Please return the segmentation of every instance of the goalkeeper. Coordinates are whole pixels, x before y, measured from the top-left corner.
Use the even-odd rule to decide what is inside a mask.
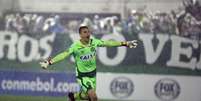
[[[75,94],[71,93],[68,94],[70,101],[75,101],[75,99],[80,100],[86,100],[93,101],[97,101],[96,88],[96,48],[99,47],[110,47],[125,46],[131,48],[135,48],[137,45],[137,40],[129,41],[125,42],[111,41],[105,41],[93,38],[90,38],[90,34],[91,34],[88,27],[86,26],[81,26],[79,29],[80,40],[77,41],[72,44],[68,49],[61,53],[60,53],[53,58],[51,59],[45,60],[44,62],[40,62],[41,67],[45,69],[47,69],[48,66],[59,62],[63,60],[69,56],[69,55],[73,55],[75,59],[76,69],[76,75],[77,81],[81,87],[81,91],[80,92]]]

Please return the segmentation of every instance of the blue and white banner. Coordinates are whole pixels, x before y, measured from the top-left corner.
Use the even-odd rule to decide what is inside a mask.
[[[75,74],[73,73],[49,73],[31,72],[19,72],[13,71],[0,71],[0,94],[22,95],[43,96],[63,96],[67,95],[68,92],[75,92],[79,91],[80,87],[75,81]]]

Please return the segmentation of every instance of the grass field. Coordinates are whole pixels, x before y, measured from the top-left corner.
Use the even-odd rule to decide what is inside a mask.
[[[68,97],[53,97],[39,96],[40,97],[36,96],[38,97],[28,96],[16,96],[4,95],[2,96],[1,94],[0,99],[0,101],[68,101],[67,98]],[[114,100],[98,100],[101,101],[114,101]],[[118,101],[116,99],[115,101]],[[121,101],[123,100],[118,100],[120,101]]]
[[[169,67],[162,66],[158,65],[145,65],[143,64],[139,65],[135,65],[129,66],[131,65],[126,65],[111,67],[104,66],[99,64],[98,66],[97,64],[97,72],[106,72],[123,73],[135,73],[152,74],[156,74],[179,75],[186,75],[197,76],[201,76],[201,70],[192,70],[183,68]],[[1,67],[0,65],[0,70],[13,70],[23,71],[40,72],[44,72],[44,70],[39,66],[38,61],[36,61],[28,63],[19,64],[18,62],[14,61],[7,61],[2,60],[0,61]],[[66,62],[67,61],[63,61],[58,64],[57,64],[50,66],[48,70],[45,71],[53,72],[74,72],[74,63]]]

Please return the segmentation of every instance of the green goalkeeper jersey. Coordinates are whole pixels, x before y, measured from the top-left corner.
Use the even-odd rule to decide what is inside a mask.
[[[76,74],[78,75],[80,73],[89,73],[96,70],[96,48],[98,47],[111,46],[121,46],[121,42],[114,41],[110,40],[111,41],[105,41],[93,38],[94,39],[90,39],[89,44],[85,45],[83,44],[79,41],[74,42],[67,50],[61,53],[60,53],[51,60],[53,64],[65,59],[67,57],[70,55],[73,55],[75,60],[76,66]]]

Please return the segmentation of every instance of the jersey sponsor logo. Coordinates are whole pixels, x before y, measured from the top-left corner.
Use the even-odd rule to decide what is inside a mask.
[[[96,52],[93,52],[93,53],[85,55],[80,56],[80,60],[85,61],[91,60],[96,54]]]
[[[113,79],[110,85],[110,90],[112,94],[116,97],[120,98],[124,98],[128,97],[133,93],[134,89],[134,84],[133,83],[129,78],[125,77],[118,77],[114,79]]]
[[[163,79],[160,80],[156,83],[154,88],[155,94],[158,98],[164,101],[171,101],[175,99],[179,96],[180,92],[180,88],[179,83],[175,80],[167,78]]]

